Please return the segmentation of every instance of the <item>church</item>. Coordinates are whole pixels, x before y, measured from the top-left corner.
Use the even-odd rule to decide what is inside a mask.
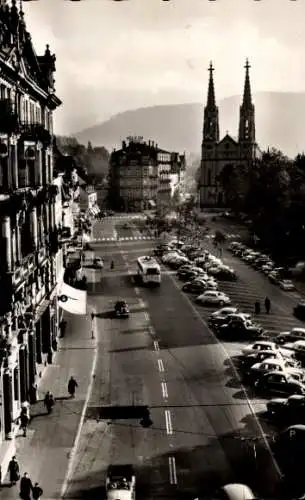
[[[203,134],[201,152],[201,158],[199,188],[199,198],[200,208],[211,207],[224,207],[226,203],[225,197],[219,179],[219,175],[223,168],[228,165],[238,165],[248,169],[260,154],[255,137],[255,111],[252,99],[249,70],[250,66],[247,59],[245,67],[245,78],[243,98],[240,110],[238,136],[238,140],[233,139],[228,133],[220,140],[219,133],[219,112],[216,104],[213,74],[214,69],[212,63],[210,63],[209,72],[209,78],[207,102],[204,111]]]

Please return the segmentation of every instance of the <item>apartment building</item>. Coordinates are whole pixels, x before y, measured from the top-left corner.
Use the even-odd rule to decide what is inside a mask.
[[[22,404],[27,401],[35,402],[37,382],[45,365],[52,362],[52,354],[56,347],[56,339],[58,328],[56,286],[56,258],[59,248],[59,238],[56,224],[58,199],[58,187],[53,181],[53,113],[61,103],[55,92],[54,84],[55,58],[47,44],[44,55],[37,56],[22,13],[13,0],[10,6],[2,2],[0,8],[0,221],[2,229],[0,251],[0,287],[3,292],[0,303],[0,395],[2,402],[0,409],[0,461],[1,471],[5,471],[9,459],[14,451],[16,422]]]

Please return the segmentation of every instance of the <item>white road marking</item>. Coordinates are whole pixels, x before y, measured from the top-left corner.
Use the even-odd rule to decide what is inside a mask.
[[[160,349],[159,344],[157,340],[155,340],[154,343],[154,349],[157,351],[161,350]]]
[[[173,434],[173,430],[171,418],[171,414],[170,410],[165,410],[165,415],[166,431],[168,435],[172,435]]]
[[[156,335],[155,332],[154,328],[152,326],[148,326],[148,332],[152,337]]]
[[[95,350],[92,365],[90,377],[90,382],[87,391],[85,400],[83,406],[77,431],[69,456],[69,461],[67,470],[62,486],[60,493],[60,499],[63,499],[67,491],[69,483],[73,473],[74,469],[74,463],[76,455],[77,450],[81,436],[83,426],[93,387],[94,381],[94,376],[96,369],[98,358],[98,348],[97,350],[98,341],[98,336],[99,332],[97,327],[96,329],[96,322],[93,322],[92,326],[95,330],[95,337],[97,341],[95,344]],[[96,315],[96,310],[94,309],[91,311]]]
[[[144,314],[145,320],[148,321],[150,320],[148,312],[145,311]]]
[[[211,334],[217,343],[224,352],[228,359],[234,374],[239,381],[242,390],[246,398],[247,404],[261,434],[264,444],[270,455],[273,462],[275,468],[279,476],[282,477],[282,473],[270,447],[268,440],[265,434],[262,426],[257,416],[254,408],[248,396],[246,388],[242,385],[242,381],[238,372],[234,364],[231,359],[231,357],[227,351],[224,346],[210,329],[206,321],[202,318],[200,314],[194,305],[186,294],[181,294],[184,299],[190,306],[194,313],[201,323]],[[180,287],[178,285],[173,276],[169,275],[169,278],[177,289],[181,293]]]
[[[177,479],[176,466],[175,457],[170,456],[168,460],[169,460],[169,476],[170,484],[177,485]]]
[[[137,296],[141,295],[140,294],[140,291],[138,287],[134,287],[134,290]]]
[[[164,399],[167,399],[168,398],[168,394],[167,383],[165,382],[161,382],[162,395]]]
[[[162,359],[158,359],[158,368],[160,373],[161,371],[161,373],[165,371],[164,368],[163,360]]]
[[[145,302],[140,298],[139,301],[139,306],[143,308],[147,307],[146,306]]]

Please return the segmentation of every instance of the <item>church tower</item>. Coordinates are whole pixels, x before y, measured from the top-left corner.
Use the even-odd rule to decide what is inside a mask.
[[[203,131],[202,140],[201,155],[200,178],[199,194],[200,198],[200,206],[205,206],[210,192],[212,191],[216,181],[216,147],[219,140],[219,114],[215,99],[215,93],[213,75],[214,68],[213,68],[212,61],[208,69],[209,73],[209,78],[207,100],[204,110]]]
[[[213,73],[214,69],[211,61],[208,71],[209,71],[209,81],[208,88],[207,103],[204,109],[203,137],[203,143],[214,143],[219,141],[219,123],[218,108],[215,101],[215,92],[214,88]]]
[[[254,152],[254,148],[256,143],[255,132],[255,113],[254,106],[252,102],[250,79],[249,73],[250,65],[247,58],[245,68],[246,72],[245,77],[244,91],[243,96],[243,100],[240,109],[239,132],[239,143],[241,148],[241,152],[242,156],[250,157],[249,155],[253,156]]]

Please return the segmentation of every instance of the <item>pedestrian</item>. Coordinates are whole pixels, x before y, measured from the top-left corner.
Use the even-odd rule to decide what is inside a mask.
[[[76,386],[77,388],[78,386],[77,381],[75,380],[73,376],[71,376],[69,381],[68,384],[68,392],[72,399],[75,395]]]
[[[20,478],[20,472],[19,465],[17,461],[15,456],[13,456],[9,463],[8,467],[10,484],[11,486],[15,485]]]
[[[21,409],[20,418],[20,426],[23,431],[23,436],[26,437],[28,424],[29,424],[29,419],[28,412],[26,407],[25,407]]]
[[[269,314],[271,309],[271,302],[268,296],[265,299],[265,309],[267,314]]]
[[[112,259],[111,262],[110,269],[113,270],[114,268],[114,262]]]
[[[43,492],[42,488],[40,487],[38,482],[36,482],[33,488],[32,492],[33,500],[40,500],[38,499],[42,496]]]
[[[49,392],[51,391],[47,391],[47,392],[44,399],[44,404],[47,410],[47,413],[50,414],[55,403],[55,400],[52,393]]]
[[[257,300],[255,303],[255,314],[260,314],[260,302]]]
[[[20,498],[23,500],[31,500],[31,492],[33,489],[32,481],[31,480],[26,471],[20,481]]]

